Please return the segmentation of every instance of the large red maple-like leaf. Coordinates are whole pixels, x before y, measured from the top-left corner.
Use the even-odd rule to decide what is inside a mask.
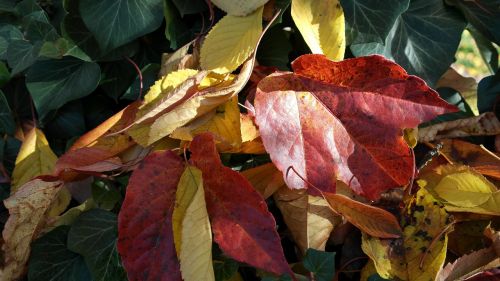
[[[206,202],[214,235],[214,239],[225,253],[235,259],[261,269],[278,274],[292,273],[284,256],[279,237],[275,229],[276,227],[275,221],[264,200],[241,174],[227,167],[223,166],[217,152],[213,135],[208,132],[195,137],[190,146],[192,153],[191,162],[202,171]]]
[[[290,166],[309,182],[323,191],[334,192],[337,178],[347,183],[357,193],[371,199],[376,199],[385,190],[407,184],[414,169],[410,150],[403,139],[402,129],[415,127],[422,122],[429,120],[440,114],[458,110],[453,106],[448,104],[443,100],[419,78],[408,74],[398,65],[380,56],[370,56],[334,62],[321,55],[303,55],[292,63],[294,73],[275,73],[262,80],[258,86],[254,103],[256,121],[265,147],[275,165],[283,172],[287,185],[292,188],[307,188],[307,183],[294,173],[285,174]],[[309,189],[315,194],[314,189]]]
[[[132,281],[136,280],[145,281],[159,280],[164,281],[181,281],[181,276],[178,261],[173,240],[172,217],[175,201],[175,194],[179,180],[185,168],[184,161],[172,152],[168,151],[163,153],[154,153],[145,158],[139,167],[135,170],[130,178],[125,199],[120,212],[118,222],[119,234],[117,247],[128,275],[128,279]]]

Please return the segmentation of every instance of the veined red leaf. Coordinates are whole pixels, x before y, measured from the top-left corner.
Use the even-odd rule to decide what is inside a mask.
[[[181,281],[181,276],[174,244],[172,225],[172,214],[174,209],[176,188],[185,167],[183,160],[172,152],[168,151],[163,153],[157,152],[151,154],[143,160],[142,164],[133,172],[128,185],[125,199],[119,215],[118,223],[119,233],[117,248],[122,258],[124,266],[128,274],[128,279],[132,281],[137,280],[143,281],[156,280],[168,281],[172,280]]]
[[[448,104],[443,100],[419,78],[408,74],[398,65],[380,56],[370,56],[334,62],[321,55],[303,55],[292,63],[295,73],[276,73],[265,78],[259,83],[255,100],[255,117],[265,147],[274,163],[283,173],[288,186],[295,189],[306,188],[306,184],[296,173],[285,174],[290,165],[309,182],[323,191],[334,193],[337,178],[346,183],[357,193],[372,199],[377,199],[382,191],[407,184],[414,170],[410,150],[403,138],[403,129],[416,127],[420,123],[431,119],[440,114],[457,110],[454,106]]]
[[[214,136],[209,133],[204,133],[195,137],[191,143],[192,161],[202,172],[205,189],[205,197],[214,235],[214,239],[225,253],[237,260],[279,275],[291,272],[284,256],[279,237],[275,229],[276,225],[273,216],[268,210],[264,200],[241,174],[222,165],[215,144]]]

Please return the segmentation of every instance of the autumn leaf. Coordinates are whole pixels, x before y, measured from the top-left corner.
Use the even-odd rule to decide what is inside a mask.
[[[260,195],[265,199],[266,199],[273,195],[280,188],[285,186],[285,184],[281,175],[281,174],[271,162],[266,164],[262,165],[242,171],[241,173],[251,184]]]
[[[173,213],[173,230],[175,245],[180,264],[183,280],[187,281],[206,280],[215,280],[212,261],[212,236],[211,229],[205,202],[201,171],[194,167],[187,166],[180,179],[176,195],[175,207]]]
[[[442,206],[432,195],[422,188],[415,195],[406,207],[403,214],[403,236],[398,239],[380,239],[363,234],[362,243],[362,249],[373,261],[378,274],[383,278],[390,279],[396,279],[416,281],[431,280],[435,279],[441,267],[444,263],[446,255],[447,237],[446,233],[449,231],[449,216]]]
[[[500,158],[494,153],[490,151],[481,145],[477,145],[457,139],[446,139],[440,141],[442,146],[440,152],[441,155],[445,156],[448,161],[452,164],[463,164],[469,166],[481,174],[500,180]]]
[[[327,1],[329,0],[292,0],[291,11],[293,20],[305,41],[313,54],[323,54],[331,60],[338,61],[343,59],[346,45],[345,38],[345,23],[343,10],[339,0]]]
[[[191,162],[202,171],[207,207],[211,222],[215,241],[226,254],[237,260],[279,275],[292,273],[285,259],[278,234],[275,229],[276,225],[273,216],[267,209],[267,205],[263,199],[243,176],[235,171],[222,165],[216,150],[214,138],[210,133],[204,133],[195,137],[190,147],[192,154]]]
[[[155,152],[146,157],[138,168],[132,173],[127,188],[126,196],[119,214],[118,223],[119,233],[117,247],[128,275],[129,280],[181,280],[181,275],[175,247],[172,226],[172,215],[175,203],[175,193],[181,176],[185,168],[183,160],[172,152]]]
[[[262,30],[262,14],[263,8],[261,7],[249,15],[242,17],[234,16],[229,14],[223,17],[210,31],[206,37],[201,49],[200,60],[201,69],[210,70],[219,73],[230,73],[240,66],[254,51],[259,40]]]
[[[4,201],[5,206],[9,211],[9,217],[4,227],[2,234],[4,242],[2,249],[4,253],[4,262],[0,271],[0,275],[4,281],[18,280],[25,273],[25,266],[28,260],[31,249],[30,245],[33,240],[37,238],[45,224],[47,217],[46,213],[51,207],[58,194],[63,186],[62,181],[46,182],[39,179],[34,179],[21,186],[16,193]]]
[[[309,248],[325,251],[326,243],[334,227],[341,222],[341,218],[330,209],[328,203],[324,198],[315,196],[308,195],[305,190],[292,190],[284,186],[276,192],[273,197],[282,214],[286,224],[299,248],[304,252]]]
[[[395,216],[383,209],[372,206],[359,202],[341,194],[323,193],[323,195],[331,208],[337,213],[343,216],[351,223],[360,229],[374,237],[387,238],[396,238],[401,236],[401,229]]]
[[[478,85],[474,77],[465,77],[460,74],[451,66],[441,77],[437,82],[435,88],[451,88],[459,92],[462,97],[467,103],[467,104],[471,109],[475,116],[479,115],[479,112],[477,104],[477,89]]]
[[[295,189],[306,188],[306,182],[294,173],[286,174],[287,168],[292,167],[310,183],[323,191],[334,193],[337,178],[346,183],[357,193],[372,199],[378,198],[381,192],[394,187],[406,185],[413,173],[413,162],[410,151],[403,138],[402,128],[411,128],[440,114],[456,110],[454,106],[449,105],[445,102],[419,78],[409,75],[398,65],[380,56],[372,56],[345,60],[337,63],[329,60],[321,55],[303,55],[292,63],[295,73],[278,73],[267,77],[259,83],[255,100],[255,118],[265,147],[274,163],[283,173],[288,186]]]
[[[480,174],[466,166],[458,165],[441,165],[432,172],[422,175],[417,182],[422,187],[437,195],[444,202],[445,206],[448,211],[463,212],[470,212],[474,213],[495,215],[500,213],[500,193],[495,186]]]

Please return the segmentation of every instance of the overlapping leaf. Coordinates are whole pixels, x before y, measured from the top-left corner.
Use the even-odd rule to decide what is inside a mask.
[[[118,227],[119,233],[117,247],[128,275],[129,280],[182,280],[175,248],[172,226],[172,215],[175,203],[175,194],[180,177],[184,170],[184,164],[181,158],[171,152],[157,152],[148,156],[139,167],[133,173],[130,179],[126,196],[118,220]]]
[[[275,222],[262,197],[255,191],[247,180],[241,175],[227,167],[223,166],[216,151],[214,138],[209,132],[196,136],[191,144],[192,158],[192,163],[202,171],[205,190],[205,195],[208,212],[210,216],[215,241],[226,254],[237,260],[279,275],[291,272],[285,259],[278,234],[275,229]]]
[[[313,185],[323,191],[334,192],[337,178],[348,184],[357,193],[370,198],[377,198],[382,191],[407,184],[413,171],[412,159],[408,147],[403,139],[402,128],[412,128],[442,113],[454,111],[455,107],[447,104],[419,78],[407,74],[400,66],[379,56],[372,56],[354,59],[349,59],[336,63],[320,55],[304,55],[292,63],[295,73],[280,73],[269,76],[259,83],[255,99],[255,117],[264,145],[275,165],[285,174],[288,167],[294,167],[297,173]],[[306,188],[306,182],[293,172],[284,178],[290,188]]]

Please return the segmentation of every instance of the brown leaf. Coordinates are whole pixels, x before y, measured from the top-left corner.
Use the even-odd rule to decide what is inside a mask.
[[[466,279],[474,274],[488,269],[493,268],[500,266],[500,260],[497,255],[493,247],[488,247],[471,253],[463,256],[459,258],[452,263],[448,263],[439,273],[436,279],[438,281],[443,281],[462,280]]]
[[[477,89],[478,85],[476,80],[472,77],[465,77],[458,73],[454,68],[450,67],[441,77],[438,81],[435,87],[435,89],[445,87],[451,88],[459,92],[464,99],[473,111],[475,115],[480,115],[477,106]]]
[[[37,237],[45,223],[47,212],[56,198],[63,185],[62,181],[46,182],[39,179],[34,179],[21,186],[16,193],[4,201],[5,206],[9,211],[10,215],[6,223],[2,233],[4,242],[2,249],[4,253],[4,263],[0,274],[2,281],[18,280],[25,272],[25,267],[31,250],[30,247],[31,242]]]
[[[440,123],[419,129],[418,134],[418,138],[419,142],[429,142],[445,138],[452,138],[472,136],[491,135],[495,135],[500,134],[500,123],[499,121],[493,112],[487,112],[477,116]]]
[[[252,185],[262,196],[265,200],[266,199],[273,195],[277,190],[285,185],[284,181],[279,170],[272,163],[268,163],[246,170],[242,171],[241,173]]]

